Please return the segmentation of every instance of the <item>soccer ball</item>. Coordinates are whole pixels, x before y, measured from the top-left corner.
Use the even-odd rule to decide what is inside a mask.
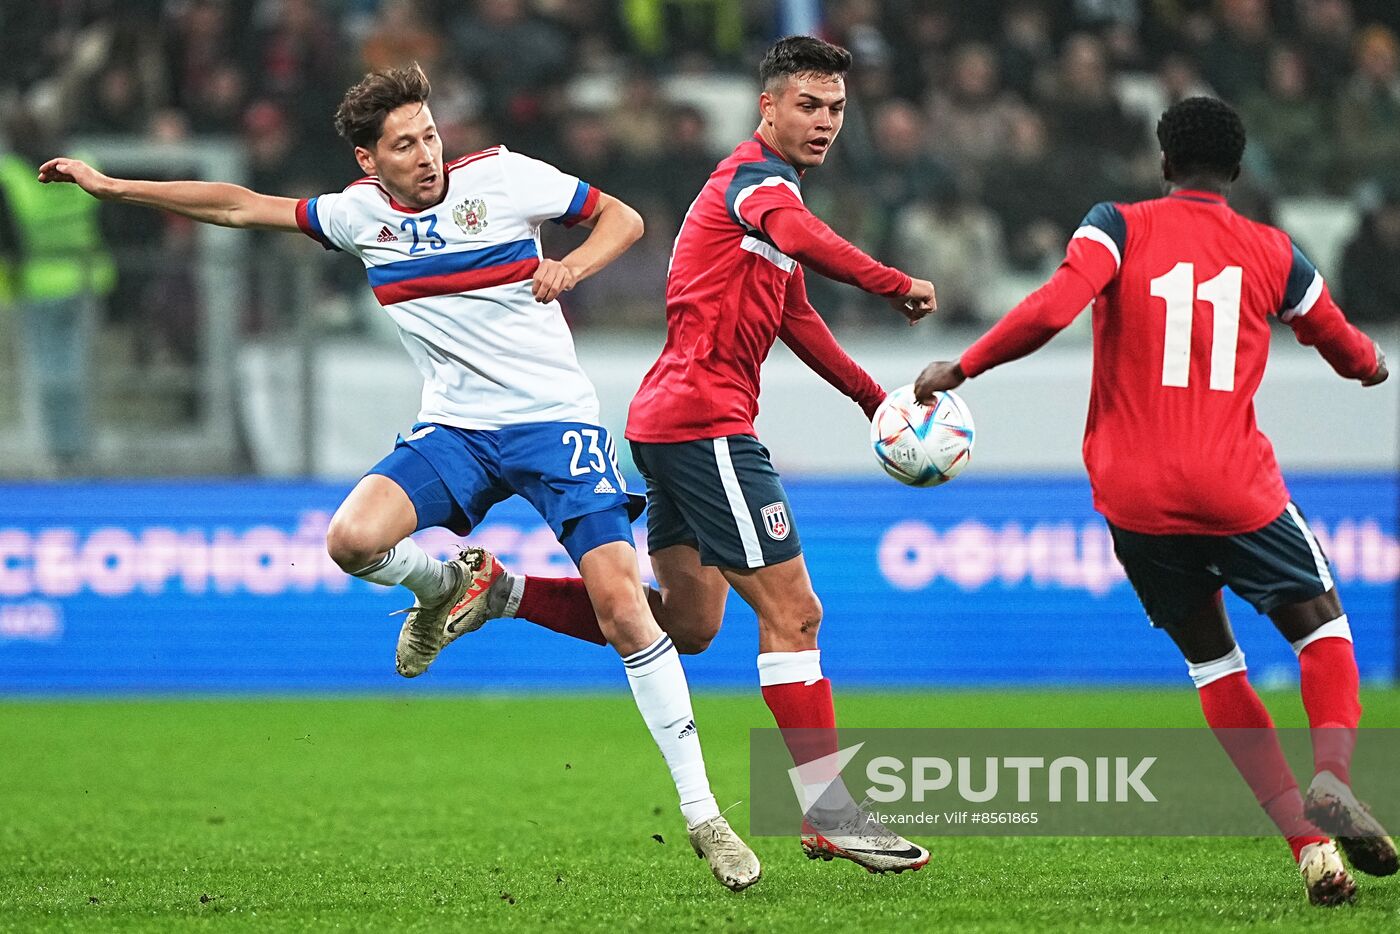
[[[930,407],[916,402],[912,384],[895,389],[876,410],[871,425],[871,444],[877,459],[887,474],[905,484],[918,487],[938,486],[957,476],[969,463],[974,440],[974,425],[971,413],[964,401],[952,391],[936,392]]]

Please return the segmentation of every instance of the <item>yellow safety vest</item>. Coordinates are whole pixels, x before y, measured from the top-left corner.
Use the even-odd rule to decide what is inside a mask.
[[[0,157],[0,181],[20,248],[17,266],[11,272],[10,279],[15,299],[55,299],[87,294],[108,294],[114,286],[116,268],[101,241],[98,222],[99,202],[74,184],[42,184],[36,180],[37,168],[13,154]]]

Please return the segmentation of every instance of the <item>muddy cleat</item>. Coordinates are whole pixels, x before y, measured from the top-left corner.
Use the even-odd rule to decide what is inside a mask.
[[[689,840],[698,857],[705,859],[715,877],[721,884],[734,891],[741,891],[759,880],[761,873],[759,861],[752,851],[729,825],[723,816],[717,815],[689,829]]]
[[[1305,816],[1325,832],[1333,835],[1353,868],[1370,875],[1385,876],[1395,874],[1400,865],[1395,844],[1384,828],[1371,814],[1368,808],[1356,798],[1351,788],[1331,772],[1324,769],[1314,777],[1305,797]]]
[[[864,810],[853,808],[824,816],[815,810],[809,812],[803,826],[801,845],[808,858],[830,860],[838,857],[849,860],[873,873],[916,871],[929,863],[930,852],[890,831]]]
[[[1339,857],[1335,843],[1329,842],[1310,844],[1302,848],[1299,858],[1299,869],[1311,904],[1329,907],[1350,903],[1355,900],[1356,886]]]
[[[492,553],[473,546],[463,550],[457,559],[445,563],[450,573],[455,573],[457,583],[441,602],[425,606],[418,603],[406,611],[408,615],[399,635],[396,652],[396,670],[402,676],[410,678],[423,674],[445,646],[462,635],[480,628],[489,618],[490,595],[493,585],[507,577],[502,566]]]

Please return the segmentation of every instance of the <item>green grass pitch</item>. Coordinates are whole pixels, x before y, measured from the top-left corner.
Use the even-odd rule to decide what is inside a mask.
[[[0,930],[366,930],[522,930],[983,931],[1064,929],[1180,931],[1320,927],[1373,932],[1400,929],[1400,879],[1361,878],[1358,904],[1330,911],[1309,907],[1282,841],[1276,839],[928,838],[934,861],[921,872],[877,878],[846,862],[808,862],[793,839],[755,838],[765,878],[737,896],[720,888],[688,848],[666,772],[628,696],[130,701],[0,704]],[[839,695],[841,721],[848,726],[1199,726],[1194,694],[1186,687],[1160,692],[1014,691]],[[724,805],[747,794],[747,727],[772,724],[756,691],[751,695],[698,695],[696,705],[713,783]],[[1400,690],[1365,691],[1368,725],[1400,724]],[[1296,691],[1266,696],[1280,726],[1305,725]],[[742,804],[729,813],[742,832],[748,821]]]

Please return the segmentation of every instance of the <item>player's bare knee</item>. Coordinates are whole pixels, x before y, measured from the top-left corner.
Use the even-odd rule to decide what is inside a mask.
[[[678,652],[683,655],[691,655],[703,653],[710,645],[718,633],[720,627],[716,625],[703,627],[691,630],[668,632]]]
[[[375,558],[385,550],[377,539],[363,533],[347,522],[337,522],[333,520],[326,536],[326,549],[331,558],[345,573],[353,573],[364,568],[373,562]]]
[[[761,624],[770,637],[787,646],[786,650],[799,650],[816,647],[816,641],[823,614],[821,603],[814,593],[803,596],[761,618]]]

